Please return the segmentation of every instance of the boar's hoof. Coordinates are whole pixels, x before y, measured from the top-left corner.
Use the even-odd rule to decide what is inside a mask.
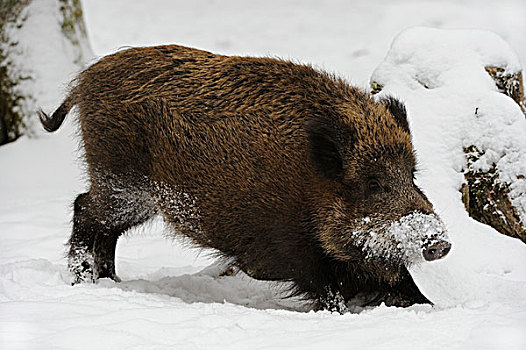
[[[73,285],[84,282],[94,282],[95,280],[93,274],[93,267],[86,261],[82,262],[82,263],[75,266],[70,266],[70,270],[73,276],[73,278],[72,285]]]
[[[326,310],[332,312],[337,312],[341,314],[344,314],[350,311],[347,306],[345,300],[339,291],[334,292],[332,288],[327,287],[324,294],[318,298],[318,306],[314,309],[321,310]]]
[[[424,248],[423,253],[424,259],[427,261],[432,261],[437,260],[447,255],[449,252],[451,248],[451,244],[443,241],[443,242],[436,243]]]

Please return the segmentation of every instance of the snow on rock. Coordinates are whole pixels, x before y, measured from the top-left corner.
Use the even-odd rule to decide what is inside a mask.
[[[453,245],[452,251],[444,260],[414,265],[411,269],[411,274],[424,294],[437,305],[450,305],[477,300],[481,302],[497,301],[515,304],[524,304],[526,299],[526,245],[519,241],[501,235],[491,228],[470,219],[464,209],[459,191],[464,180],[463,171],[466,161],[463,149],[473,144],[485,152],[475,165],[485,171],[495,163],[501,180],[509,185],[512,203],[520,212],[523,222],[526,222],[526,120],[519,107],[512,99],[498,92],[495,84],[484,68],[490,66],[503,67],[506,72],[515,73],[521,70],[518,58],[511,48],[498,36],[490,32],[475,30],[444,30],[420,27],[414,27],[404,31],[395,38],[384,60],[371,75],[373,89],[381,90],[378,96],[395,95],[406,103],[414,143],[421,169],[417,182],[425,191],[448,228]]]

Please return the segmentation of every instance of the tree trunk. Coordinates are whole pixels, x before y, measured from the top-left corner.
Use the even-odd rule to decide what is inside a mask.
[[[28,6],[29,0],[22,1],[14,0],[5,0],[0,3],[0,145],[14,140],[18,138],[25,127],[22,114],[20,109],[21,103],[25,98],[18,88],[18,81],[23,79],[23,75],[15,65],[13,60],[12,53],[16,51],[18,43],[10,37],[10,33],[14,31],[18,27],[23,26],[24,19],[21,14],[23,9]]]
[[[0,5],[0,145],[14,141],[23,135],[32,135],[31,126],[39,97],[36,91],[40,91],[37,85],[43,83],[38,70],[49,69],[49,64],[44,69],[37,63],[44,62],[46,58],[41,51],[43,45],[35,45],[35,39],[45,43],[49,42],[49,48],[54,48],[49,52],[51,62],[58,61],[56,56],[65,55],[75,65],[80,68],[85,60],[92,55],[88,43],[79,0],[1,0]],[[49,23],[49,28],[39,32],[34,30],[36,23],[41,27],[43,23]],[[57,70],[66,69],[58,63]],[[57,13],[60,20],[56,21]],[[39,37],[35,38],[36,31]]]

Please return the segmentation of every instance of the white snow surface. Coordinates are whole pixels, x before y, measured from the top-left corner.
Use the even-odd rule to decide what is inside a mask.
[[[497,92],[493,82],[481,73],[481,64],[505,63],[511,71],[526,64],[526,4],[522,1],[372,1],[366,2],[322,1],[168,1],[89,0],[84,2],[88,30],[95,53],[100,57],[124,46],[177,43],[227,54],[279,56],[313,64],[343,76],[364,88],[378,65],[373,77],[385,86],[382,94],[396,94],[406,102],[421,170],[417,179],[447,227],[454,247],[446,259],[413,266],[412,274],[423,293],[437,304],[399,308],[382,306],[344,315],[308,311],[300,301],[280,299],[284,285],[255,281],[242,274],[219,277],[222,267],[208,253],[163,237],[163,222],[154,221],[120,239],[117,252],[117,272],[124,282],[118,283],[105,279],[96,284],[69,285],[64,246],[70,234],[73,198],[86,189],[72,115],[57,133],[33,139],[25,138],[0,148],[0,349],[291,349],[316,349],[329,347],[375,349],[526,349],[526,246],[468,218],[460,199],[463,161],[462,147],[472,141],[497,153],[487,163],[503,160],[502,152],[515,155],[513,160],[504,160],[501,169],[512,183],[524,169],[524,118],[508,98]],[[58,54],[32,58],[41,80],[36,98],[47,112],[60,104],[66,84],[77,71],[60,49]],[[386,57],[393,36],[414,25],[453,29],[477,28],[494,31],[518,52],[518,59],[497,36],[484,32],[445,32],[422,28],[410,29],[397,36]],[[27,37],[44,50],[43,39],[60,38],[40,21]],[[44,0],[34,0],[38,14],[49,10]],[[476,106],[482,115],[473,122]],[[416,79],[426,82],[427,90]]]

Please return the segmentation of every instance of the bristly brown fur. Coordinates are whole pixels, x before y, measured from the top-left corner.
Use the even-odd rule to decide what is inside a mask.
[[[379,225],[399,218],[414,210],[432,212],[431,205],[411,180],[415,161],[404,106],[393,100],[377,102],[368,94],[335,77],[307,66],[269,58],[227,57],[177,45],[128,49],[103,58],[80,74],[66,101],[50,118],[42,113],[40,117],[47,131],[57,130],[71,106],[78,106],[81,131],[91,185],[89,192],[80,196],[76,203],[73,234],[71,240],[70,267],[80,282],[85,269],[96,277],[116,277],[113,263],[116,240],[125,230],[160,212],[176,232],[190,238],[198,245],[216,249],[250,275],[260,279],[294,281],[297,293],[319,302],[319,307],[334,309],[327,301],[328,295],[337,294],[348,300],[360,293],[377,294],[375,302],[402,305],[426,301],[414,284],[404,266],[387,261],[368,261],[359,247],[354,245],[350,227],[360,226],[358,221],[370,215]],[[80,246],[82,251],[92,252],[95,266],[72,264]],[[372,179],[380,184],[382,191],[373,191]]]

